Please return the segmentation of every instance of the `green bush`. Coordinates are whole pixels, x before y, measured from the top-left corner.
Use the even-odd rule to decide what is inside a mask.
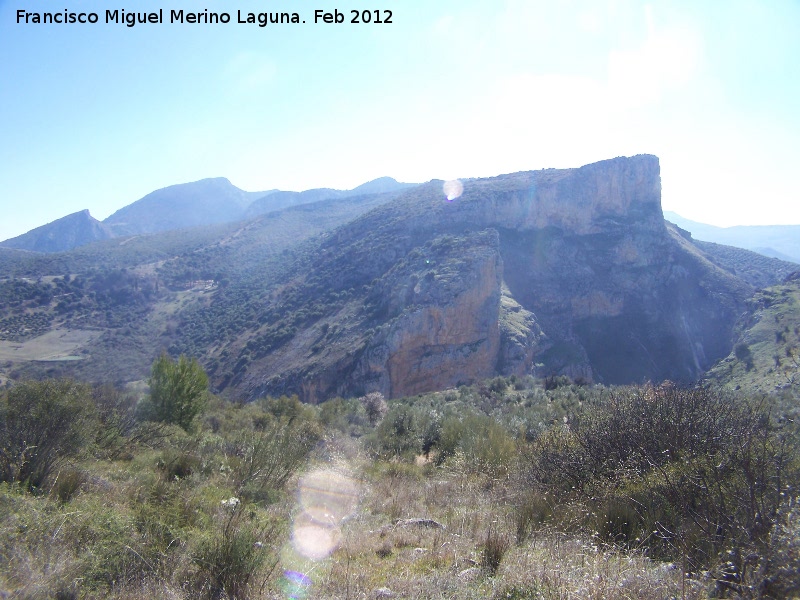
[[[304,419],[292,420],[273,418],[264,422],[260,430],[243,432],[239,434],[229,449],[231,462],[233,464],[237,493],[248,499],[259,501],[270,501],[274,493],[282,488],[295,471],[304,463],[310,452],[322,438],[322,431],[316,423]]]
[[[704,388],[682,389],[668,384],[616,390],[604,402],[594,402],[568,427],[558,426],[539,438],[532,446],[529,484],[589,503],[598,516],[586,525],[597,529],[606,541],[632,541],[640,530],[657,532],[646,541],[652,550],[671,558],[686,558],[694,569],[712,567],[720,553],[732,548],[749,549],[740,555],[763,551],[776,521],[782,497],[798,479],[797,439],[791,425],[777,426],[764,405],[747,403]]]
[[[66,468],[59,471],[51,488],[51,493],[60,503],[65,504],[69,502],[87,480],[87,475],[84,471],[74,468]]]
[[[508,476],[511,465],[516,453],[516,445],[503,426],[490,417],[479,415],[469,415],[464,420],[460,446],[465,458],[468,469],[472,471],[482,473],[492,478],[504,478]]]
[[[68,380],[46,380],[39,382],[29,381],[16,386],[0,397],[0,481],[24,483],[32,491],[41,488],[45,480],[56,467],[84,450],[94,439],[97,425],[89,386]]]
[[[192,560],[198,567],[196,578],[197,587],[202,596],[211,599],[227,598],[231,600],[246,600],[249,596],[251,586],[258,578],[265,563],[274,558],[271,553],[271,547],[278,537],[279,529],[273,524],[259,523],[251,514],[249,518],[245,516],[245,510],[241,504],[237,504],[221,525],[209,536],[199,543]]]
[[[178,425],[188,431],[195,417],[202,412],[205,406],[208,383],[207,375],[197,361],[181,355],[178,361],[174,361],[164,353],[153,363],[150,379],[148,381],[150,388],[150,398],[141,409],[144,419]]]
[[[370,437],[368,444],[373,453],[380,458],[400,458],[409,460],[422,452],[422,436],[418,428],[419,424],[414,410],[407,406],[401,405],[396,405],[391,408]]]

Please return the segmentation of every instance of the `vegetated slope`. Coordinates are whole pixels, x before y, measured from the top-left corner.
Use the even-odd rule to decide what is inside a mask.
[[[798,264],[768,256],[761,253],[737,247],[697,240],[693,238],[692,234],[667,220],[666,225],[672,231],[690,241],[697,247],[702,250],[711,262],[745,281],[756,288],[762,288],[779,283],[790,274],[797,270]]]
[[[708,381],[732,390],[741,390],[749,396],[768,394],[783,398],[783,408],[791,408],[796,413],[798,409],[797,400],[800,396],[800,272],[796,272],[780,284],[759,291],[748,301],[747,310],[736,325],[734,346],[730,354],[713,367],[707,375]]]
[[[286,192],[275,190],[260,192],[246,192],[236,187],[224,178],[212,178],[160,189],[119,210],[102,222],[96,220],[85,210],[67,216],[1,243],[0,247],[13,248],[48,254],[64,252],[99,241],[119,237],[125,238],[120,244],[130,243],[129,237],[190,229],[194,230],[187,236],[182,233],[170,238],[161,238],[155,245],[158,252],[165,243],[167,255],[174,255],[174,249],[197,241],[201,246],[204,242],[204,234],[199,232],[199,227],[211,227],[210,236],[218,235],[214,226],[236,222],[290,207],[330,200],[399,192],[417,185],[398,182],[390,177],[383,177],[363,184],[351,190],[316,189],[303,192]],[[29,273],[43,270],[53,273],[53,265],[59,264],[58,272],[75,272],[69,266],[82,263],[60,258],[37,260],[31,257],[17,256],[10,261],[8,274]],[[148,239],[144,248],[139,248],[139,254],[129,252],[120,262],[130,265],[142,260],[152,239]],[[107,262],[104,253],[116,247],[113,243],[98,250],[90,250],[86,256]],[[10,255],[6,254],[0,258],[0,266],[4,266]]]
[[[153,192],[109,216],[104,222],[116,235],[144,234],[241,220],[244,216],[244,210],[254,199],[270,192],[246,192],[233,185],[225,178],[210,178],[194,182],[170,186]]]
[[[61,218],[48,224],[36,228],[22,235],[0,242],[0,246],[37,252],[49,253],[65,251],[97,241],[112,238],[113,234],[109,228],[91,216],[88,210],[83,210]]]
[[[800,263],[800,225],[742,226],[736,226],[724,228],[697,222],[686,219],[673,212],[665,211],[665,218],[691,233],[695,239],[752,250],[764,255],[784,260]]]
[[[208,303],[210,294],[240,279],[243,273],[260,281],[284,262],[280,253],[305,239],[343,223],[393,197],[392,193],[366,195],[294,207],[242,222],[108,240],[63,253],[45,255],[0,248],[0,256],[7,278],[0,280],[0,375],[39,377],[45,373],[71,375],[90,380],[123,382],[145,378],[153,359],[177,333],[177,314]],[[49,341],[54,335],[59,340],[73,340],[54,355],[69,354],[71,362],[53,361],[54,349]],[[204,356],[207,348],[199,348],[191,353]]]
[[[120,322],[112,305],[96,322],[102,334],[75,351],[83,360],[50,365],[6,363],[5,372],[34,375],[43,369],[95,380],[129,381],[143,378],[160,349],[197,356],[208,370],[215,388],[245,398],[285,392],[299,393],[307,402],[376,390],[390,397],[441,389],[496,374],[564,375],[609,383],[695,379],[732,348],[732,328],[754,286],[713,263],[693,241],[665,224],[661,211],[659,165],[656,156],[611,159],[576,169],[536,171],[465,181],[462,196],[448,200],[439,181],[392,193],[332,199],[273,212],[249,221],[198,228],[199,240],[189,230],[108,241],[29,263],[16,253],[19,269],[39,276],[70,273],[78,266],[89,275],[93,261],[110,269],[129,268],[135,276],[121,281],[153,281],[153,292],[141,310]],[[56,301],[25,309],[32,314],[50,313],[52,322],[37,325],[39,335],[61,328],[82,303],[80,290],[56,316]],[[90,312],[81,323],[94,327]]]
[[[658,159],[648,155],[604,161],[578,169],[529,172],[464,182],[464,195],[449,202],[442,192],[442,182],[427,183],[328,234],[273,271],[271,281],[244,280],[218,292],[207,306],[183,314],[172,352],[210,348],[205,360],[217,389],[229,387],[246,397],[293,391],[310,401],[377,390],[388,396],[406,395],[463,383],[493,374],[563,374],[614,383],[662,379],[693,380],[730,350],[732,327],[753,287],[713,264],[692,242],[665,227],[661,211]]]
[[[310,189],[302,192],[284,191],[277,191],[269,193],[251,203],[245,211],[245,217],[251,217],[292,206],[316,202],[325,200],[402,191],[416,186],[418,184],[401,183],[390,177],[382,177],[363,184],[351,190],[339,190],[327,188]]]

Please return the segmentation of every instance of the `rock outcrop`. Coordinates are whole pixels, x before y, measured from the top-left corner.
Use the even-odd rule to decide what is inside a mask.
[[[694,380],[730,349],[732,327],[753,288],[714,264],[687,238],[666,227],[661,210],[658,158],[647,155],[609,160],[572,170],[544,170],[463,182],[463,196],[447,200],[438,181],[425,184],[337,230],[323,240],[302,282],[315,281],[305,294],[347,295],[348,301],[252,364],[239,384],[248,396],[298,391],[307,402],[375,390],[393,398],[466,383],[498,374],[562,374],[610,383],[639,382],[643,380]]]
[[[428,256],[434,256],[434,268],[428,268],[431,259],[422,254],[414,260],[388,272],[376,291],[388,305],[377,310],[386,312],[386,320],[368,343],[355,371],[363,382],[389,396],[416,394],[433,389],[442,389],[493,375],[500,346],[500,288],[502,280],[502,267],[499,249],[499,238],[496,231],[488,230],[456,241],[437,239],[431,246]]]

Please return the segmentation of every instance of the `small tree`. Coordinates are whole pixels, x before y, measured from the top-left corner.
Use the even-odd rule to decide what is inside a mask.
[[[188,359],[182,354],[177,362],[164,353],[153,363],[150,379],[148,381],[150,388],[150,400],[145,412],[146,419],[176,424],[185,430],[189,428],[193,420],[205,407],[205,395],[208,385],[207,374],[195,359]]]
[[[364,396],[359,398],[359,402],[363,405],[370,423],[374,427],[381,421],[388,411],[388,406],[382,393],[378,392],[371,392]]]

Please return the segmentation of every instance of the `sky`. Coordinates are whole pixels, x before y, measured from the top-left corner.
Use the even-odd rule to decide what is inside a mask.
[[[800,224],[800,3],[796,0],[687,2],[488,0],[315,0],[0,0],[0,241],[84,208],[100,220],[152,191],[174,184],[221,176],[247,191],[325,187],[348,189],[383,175],[409,182],[487,176],[549,167],[570,168],[613,157],[646,153],[660,156],[663,209],[713,225]],[[97,24],[17,24],[18,12],[97,12]],[[170,10],[228,12],[230,24],[169,24]],[[139,12],[164,11],[164,24],[105,24],[105,9]],[[305,23],[257,25],[237,23],[237,12],[296,12]],[[392,23],[350,23],[353,10],[367,7]],[[344,23],[314,23],[315,10],[340,11]]]

